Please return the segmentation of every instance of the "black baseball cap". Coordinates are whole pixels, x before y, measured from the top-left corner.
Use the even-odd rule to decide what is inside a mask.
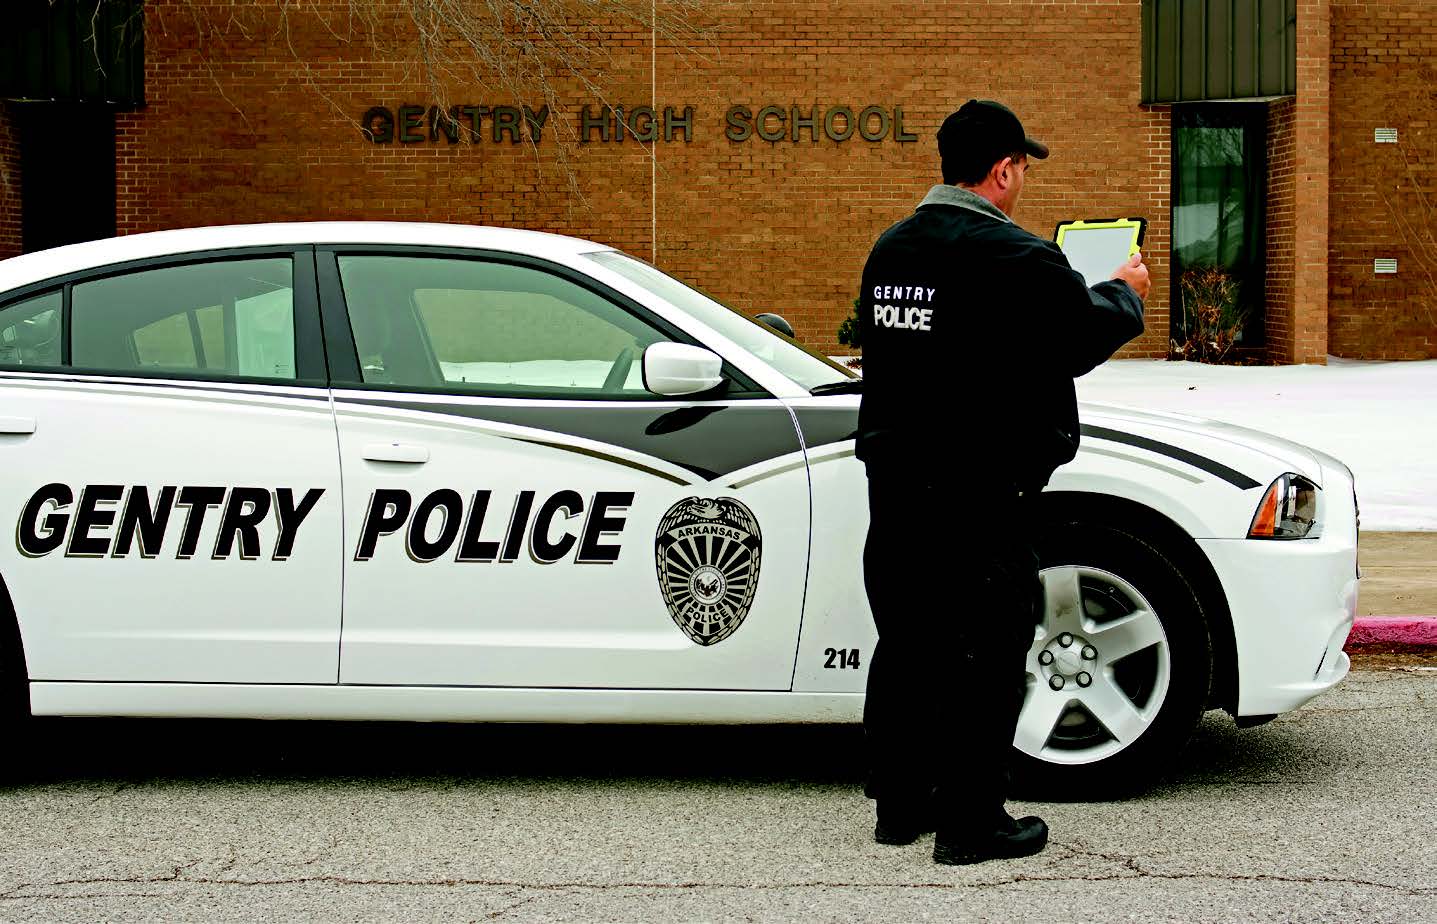
[[[1034,158],[1046,159],[1050,152],[1047,146],[1027,136],[1019,119],[1011,109],[996,101],[971,99],[944,120],[937,134],[940,158],[966,161],[979,155],[991,155],[990,164],[1010,154],[1021,151]]]

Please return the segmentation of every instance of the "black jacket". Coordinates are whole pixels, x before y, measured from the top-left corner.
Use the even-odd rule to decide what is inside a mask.
[[[1075,457],[1079,436],[1074,378],[1089,372],[1143,330],[1143,306],[1135,291],[1123,281],[1107,281],[1089,288],[1056,245],[1022,230],[987,201],[959,187],[937,186],[911,216],[883,233],[865,264],[859,304],[864,381],[856,453],[869,467],[899,465],[936,482],[955,470],[982,478],[979,483],[1034,491],[1047,483],[1054,469]]]

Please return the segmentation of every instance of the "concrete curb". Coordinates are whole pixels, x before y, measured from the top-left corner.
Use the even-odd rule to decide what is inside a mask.
[[[1350,648],[1374,645],[1393,645],[1417,647],[1437,647],[1437,616],[1370,616],[1356,618],[1345,647]]]

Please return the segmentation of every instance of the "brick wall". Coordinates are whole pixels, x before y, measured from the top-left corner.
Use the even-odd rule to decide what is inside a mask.
[[[0,259],[20,254],[22,246],[20,156],[17,132],[8,104],[0,102]]]
[[[1150,269],[1153,288],[1145,305],[1145,333],[1118,354],[1119,358],[1163,358],[1167,356],[1170,337],[1170,283],[1169,265],[1171,237],[1172,117],[1169,105],[1143,106],[1141,174],[1139,178],[1140,194],[1136,211],[1123,214],[1146,217],[1148,225],[1143,247],[1144,258]]]
[[[1279,352],[1292,343],[1292,325],[1294,306],[1295,241],[1297,231],[1296,196],[1296,105],[1292,98],[1271,102],[1267,111],[1266,145],[1267,157],[1265,323],[1266,342],[1270,352]]]
[[[1297,90],[1293,116],[1294,124],[1293,179],[1294,229],[1291,325],[1284,340],[1269,343],[1269,355],[1276,360],[1293,363],[1326,363],[1327,347],[1327,258],[1329,197],[1328,193],[1330,0],[1299,0],[1297,14]]]
[[[321,0],[290,11],[287,36],[272,22],[249,22],[228,3],[147,2],[147,109],[118,118],[118,227],[122,233],[188,225],[294,219],[414,219],[522,226],[582,236],[627,249],[749,311],[776,310],[793,322],[803,341],[836,353],[835,329],[854,299],[862,262],[875,236],[907,213],[939,175],[933,134],[944,116],[971,96],[996,97],[1010,104],[1055,154],[1031,172],[1016,219],[1044,237],[1061,218],[1138,213],[1152,220],[1148,253],[1155,277],[1147,333],[1127,354],[1163,356],[1167,339],[1169,156],[1168,109],[1140,107],[1140,0],[906,2],[765,0],[704,6],[712,19],[696,54],[683,55],[661,39],[655,50],[643,25],[601,22],[593,31],[609,57],[600,88],[612,102],[696,108],[692,142],[659,142],[650,152],[637,142],[576,144],[577,107],[599,101],[574,80],[560,80],[557,107],[536,152],[526,144],[432,141],[373,145],[355,127],[368,106],[430,105],[432,94],[403,54],[377,54],[367,41],[344,42],[319,19],[343,26],[344,0]],[[817,140],[732,142],[724,136],[724,110],[737,105],[902,107],[909,143]],[[537,93],[518,100],[457,79],[446,87],[451,102],[539,104]]]
[[[1336,355],[1373,359],[1437,359],[1437,10],[1431,0],[1384,0],[1380,2],[1332,1],[1331,84],[1332,89],[1331,184],[1332,205],[1329,257],[1331,351]],[[1374,275],[1373,260],[1379,257],[1397,258],[1398,274]],[[1373,134],[1378,126],[1398,129],[1398,144],[1375,144]]]

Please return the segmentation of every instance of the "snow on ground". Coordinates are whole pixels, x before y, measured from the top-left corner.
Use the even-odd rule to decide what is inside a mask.
[[[1257,429],[1323,450],[1345,462],[1355,474],[1364,530],[1437,531],[1437,362],[1364,362],[1329,357],[1327,366],[1217,366],[1157,360],[1116,360],[1107,363],[1077,381],[1079,400],[1185,413]]]

